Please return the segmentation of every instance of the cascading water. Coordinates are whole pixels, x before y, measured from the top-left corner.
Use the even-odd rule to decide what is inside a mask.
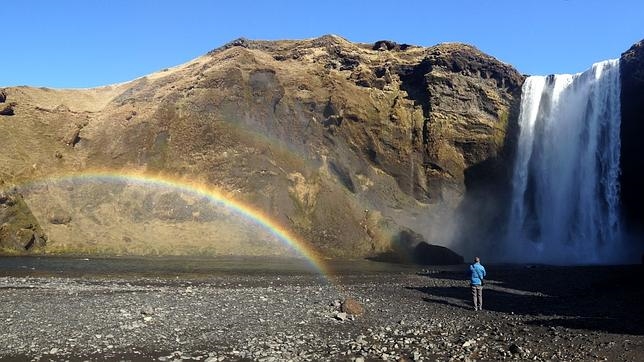
[[[609,263],[617,252],[620,238],[619,202],[620,100],[619,59],[594,64],[591,69],[579,74],[569,75],[531,76],[523,84],[519,123],[520,131],[513,178],[512,203],[504,259],[516,262],[534,262],[560,264]]]

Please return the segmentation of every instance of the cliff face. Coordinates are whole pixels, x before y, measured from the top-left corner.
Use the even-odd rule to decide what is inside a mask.
[[[447,245],[458,231],[451,224],[456,210],[482,211],[466,200],[490,197],[504,187],[508,169],[512,137],[523,77],[511,67],[464,44],[445,44],[424,48],[384,41],[372,45],[354,44],[333,35],[310,40],[273,42],[237,40],[188,63],[128,83],[89,90],[59,90],[24,88],[5,88],[3,103],[11,102],[12,114],[0,117],[0,176],[20,189],[50,239],[47,248],[54,251],[95,250],[114,253],[161,254],[212,253],[271,253],[254,242],[255,235],[238,236],[247,229],[222,222],[210,230],[227,212],[207,209],[201,201],[171,190],[152,191],[125,184],[112,187],[84,182],[60,183],[48,182],[29,188],[27,182],[92,169],[162,174],[213,187],[270,216],[279,224],[297,234],[327,256],[364,256],[387,252],[412,234],[433,244]]]
[[[621,111],[622,115],[621,134],[621,173],[620,178],[622,203],[628,227],[634,232],[644,232],[644,162],[641,156],[644,151],[642,144],[641,137],[644,133],[644,40],[633,45],[629,50],[622,54],[620,61],[621,83]]]

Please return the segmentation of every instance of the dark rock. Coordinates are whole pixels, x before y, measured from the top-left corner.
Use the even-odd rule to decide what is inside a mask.
[[[240,47],[247,48],[251,46],[252,42],[245,38],[241,37],[229,42],[222,46],[218,48],[214,49],[209,52],[208,51],[208,55],[212,55],[225,50],[229,49],[233,47]]]
[[[389,51],[393,50],[398,51],[403,51],[409,48],[411,46],[408,44],[399,44],[395,42],[387,40],[381,40],[376,42],[375,42],[372,48],[374,50],[385,51]]]
[[[417,245],[414,250],[414,256],[417,263],[424,265],[449,265],[462,264],[464,261],[464,257],[456,253],[448,248],[441,246],[429,244],[423,241]]]
[[[6,105],[5,105],[2,107],[0,107],[0,115],[9,116],[15,115],[14,108],[16,104],[14,103],[10,103]]]
[[[0,90],[0,103],[4,103],[5,102],[7,98],[6,93],[4,90]]]
[[[355,193],[356,189],[354,183],[352,179],[349,171],[342,165],[338,163],[334,162],[330,162],[329,165],[331,171],[337,176],[339,180],[350,192]]]
[[[621,126],[620,189],[621,201],[623,208],[623,214],[626,220],[628,228],[636,232],[644,232],[644,178],[644,144],[640,138],[644,133],[644,40],[641,40],[621,55],[620,62],[621,90],[621,113],[622,119]]]
[[[520,354],[523,352],[522,348],[518,346],[519,345],[513,343],[513,344],[510,345],[508,349],[512,354]]]
[[[21,229],[16,232],[15,237],[15,243],[21,248],[26,251],[27,251],[37,246],[43,246],[44,244],[42,240],[33,229]]]
[[[67,136],[65,141],[66,145],[73,147],[80,141],[80,128],[76,128]]]
[[[396,263],[402,263],[426,265],[452,265],[461,264],[465,261],[463,257],[450,249],[442,246],[429,244],[424,239],[422,235],[406,228],[397,233],[392,241],[392,249],[389,251],[370,258],[373,260]]]

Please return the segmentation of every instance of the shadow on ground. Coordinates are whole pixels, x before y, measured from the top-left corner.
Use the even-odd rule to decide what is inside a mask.
[[[530,267],[516,266],[497,266],[489,265],[488,270],[488,279],[484,289],[484,309],[492,312],[533,316],[526,324],[550,327],[560,326],[562,327],[638,335],[644,335],[644,266],[637,265],[625,266],[595,266],[573,267],[535,266]],[[453,282],[446,286],[424,287],[412,288],[425,294],[426,302],[446,304],[459,308],[472,309],[471,292],[468,285],[466,273],[462,271],[437,270],[422,274],[432,279],[461,281],[460,286],[453,286]]]

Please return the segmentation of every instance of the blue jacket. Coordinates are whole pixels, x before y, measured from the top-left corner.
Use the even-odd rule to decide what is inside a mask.
[[[471,274],[471,285],[482,285],[482,282],[486,275],[486,273],[485,269],[480,263],[476,262],[476,263],[470,265],[469,267]]]

